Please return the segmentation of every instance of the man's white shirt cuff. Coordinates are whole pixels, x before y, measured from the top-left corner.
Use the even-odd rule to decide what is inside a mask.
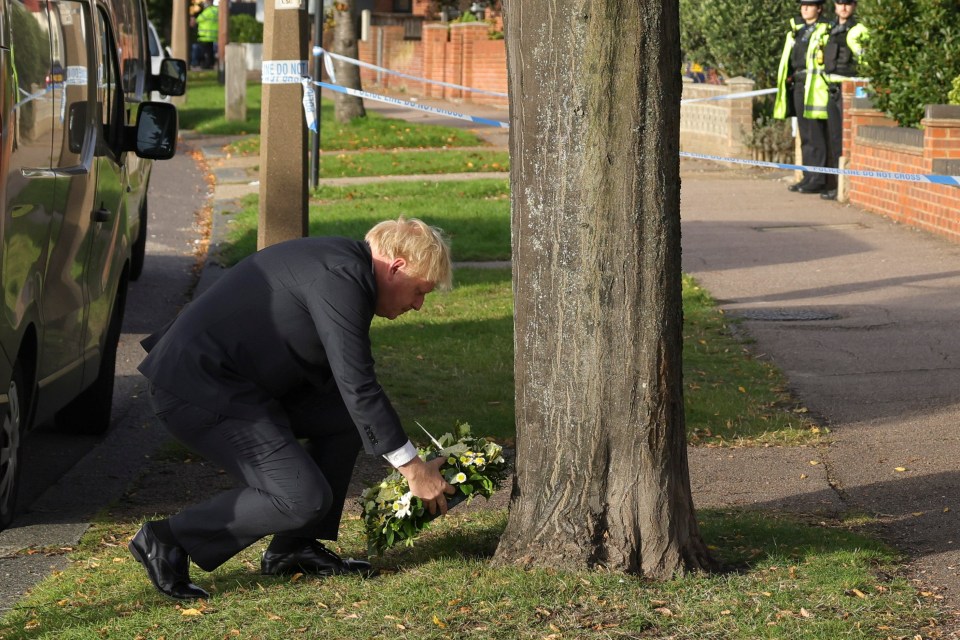
[[[393,467],[397,468],[409,462],[418,455],[418,449],[408,440],[406,444],[400,448],[385,454],[383,456]]]

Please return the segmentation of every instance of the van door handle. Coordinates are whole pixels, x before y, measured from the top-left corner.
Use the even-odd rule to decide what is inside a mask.
[[[92,218],[94,222],[105,222],[109,220],[111,213],[109,209],[101,208],[94,211]]]

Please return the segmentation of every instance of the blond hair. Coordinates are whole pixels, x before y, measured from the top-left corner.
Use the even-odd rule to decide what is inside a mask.
[[[450,248],[446,237],[442,230],[428,225],[419,219],[401,216],[396,220],[389,220],[378,223],[366,235],[365,239],[376,253],[390,260],[402,258],[407,262],[410,274],[435,284],[438,289],[449,290],[452,285],[452,264]]]

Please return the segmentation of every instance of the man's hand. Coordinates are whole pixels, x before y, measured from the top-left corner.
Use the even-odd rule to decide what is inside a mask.
[[[446,494],[454,494],[457,490],[446,481],[438,471],[444,462],[444,458],[437,458],[425,463],[421,458],[417,456],[407,463],[397,468],[407,480],[412,494],[422,500],[431,515],[436,514],[438,509],[441,515],[445,515],[447,511],[447,503]]]

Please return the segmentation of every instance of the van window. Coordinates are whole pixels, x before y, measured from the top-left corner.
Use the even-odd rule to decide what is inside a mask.
[[[54,87],[55,119],[55,130],[54,167],[66,169],[84,164],[79,147],[71,151],[68,135],[65,130],[71,107],[79,103],[87,103],[89,96],[88,83],[90,59],[88,44],[90,28],[85,5],[71,0],[59,0],[51,3],[51,40],[54,65],[63,69],[63,80]],[[90,132],[86,130],[84,138],[90,137]]]
[[[19,0],[12,0],[9,4],[15,55],[13,59],[17,90],[16,106],[17,114],[16,132],[14,143],[16,148],[28,147],[33,150],[23,155],[28,165],[37,168],[50,168],[54,106],[49,85],[53,81],[51,65],[50,43],[48,37],[49,21],[45,3],[26,3]]]
[[[98,31],[101,37],[99,47],[100,56],[98,62],[99,94],[98,98],[105,139],[111,148],[116,149],[124,124],[122,91],[113,53],[113,40],[110,22],[101,9],[97,13],[99,24]]]
[[[123,90],[129,98],[141,99],[144,87],[146,71],[144,61],[148,60],[145,27],[146,19],[142,12],[141,3],[128,0],[115,0],[112,4],[114,14],[115,36],[121,73]]]

